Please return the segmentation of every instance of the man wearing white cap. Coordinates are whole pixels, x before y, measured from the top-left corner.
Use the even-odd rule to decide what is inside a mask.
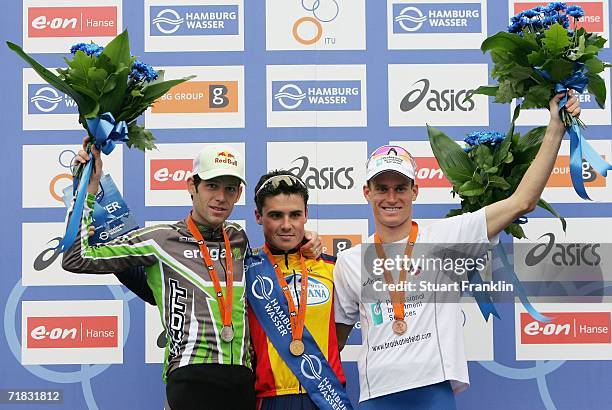
[[[77,273],[105,273],[120,272],[124,275],[133,270],[136,278],[138,266],[144,266],[147,284],[152,292],[168,337],[163,377],[167,382],[166,392],[170,407],[174,410],[211,408],[244,409],[255,409],[254,381],[248,349],[249,336],[245,305],[243,260],[248,246],[246,234],[239,225],[226,222],[242,192],[245,181],[244,161],[241,154],[230,146],[208,145],[194,158],[193,176],[189,178],[187,188],[193,202],[193,208],[185,219],[174,224],[160,225],[137,230],[101,246],[89,246],[87,233],[92,221],[92,210],[101,175],[102,164],[99,151],[92,147],[96,168],[90,180],[86,205],[83,214],[80,237],[63,256],[63,269]]]
[[[462,318],[458,303],[441,303],[435,299],[421,303],[422,297],[419,291],[397,291],[390,287],[379,295],[379,300],[367,299],[365,291],[373,272],[364,254],[375,255],[381,260],[390,260],[384,249],[393,244],[409,259],[416,244],[482,244],[485,248],[496,242],[498,234],[513,221],[534,209],[553,168],[565,129],[558,115],[558,102],[563,94],[559,94],[550,101],[551,117],[539,152],[514,193],[508,198],[471,213],[445,219],[421,228],[412,218],[412,204],[419,192],[416,179],[416,162],[406,150],[398,146],[383,146],[374,151],[367,162],[366,183],[363,188],[364,195],[372,208],[376,232],[366,243],[339,253],[334,271],[335,291],[335,314],[339,344],[342,348],[354,324],[361,321],[362,347],[358,361],[360,381],[360,409],[434,409],[438,410],[455,409],[454,393],[469,387],[469,379],[463,343]],[[384,267],[381,276],[386,284],[406,280],[408,269],[413,276],[421,273],[414,268],[396,267],[392,269]],[[571,115],[576,116],[581,112],[578,101],[572,94],[565,106]],[[391,271],[398,273],[394,279]]]

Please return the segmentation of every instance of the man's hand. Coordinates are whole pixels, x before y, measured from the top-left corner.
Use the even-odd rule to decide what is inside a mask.
[[[88,193],[96,194],[98,190],[99,185],[102,174],[102,165],[101,154],[99,150],[92,144],[91,150],[94,162],[94,165],[90,179],[87,189]],[[83,140],[83,149],[79,151],[74,160],[74,166],[85,165],[89,161],[91,157],[85,150],[87,147],[89,141],[89,137],[87,135]]]
[[[310,259],[317,259],[321,254],[321,250],[322,244],[317,232],[311,231],[305,231],[304,237],[309,241],[301,246],[300,250],[302,254],[306,257]]]
[[[548,128],[551,131],[563,135],[565,131],[565,126],[562,121],[559,114],[559,102],[564,95],[563,93],[559,93],[552,98],[549,103],[550,117]],[[566,110],[572,117],[579,117],[581,110],[579,101],[575,94],[574,90],[568,90],[568,99],[565,105]]]

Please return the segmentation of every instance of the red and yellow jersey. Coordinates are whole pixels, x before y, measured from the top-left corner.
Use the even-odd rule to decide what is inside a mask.
[[[346,380],[340,363],[335,326],[333,303],[334,290],[333,285],[333,270],[336,258],[323,254],[319,259],[305,259],[306,268],[309,270],[307,306],[305,326],[311,334],[337,376],[340,382],[344,384]],[[252,343],[255,353],[255,388],[257,398],[302,393],[307,393],[269,340],[250,307],[248,317]],[[274,256],[274,262],[280,267],[291,290],[295,305],[299,308],[299,297],[301,281],[301,267],[299,253],[277,253],[272,249]]]

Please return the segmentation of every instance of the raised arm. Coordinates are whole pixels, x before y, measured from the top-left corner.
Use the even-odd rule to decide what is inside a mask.
[[[549,102],[550,119],[540,148],[534,160],[526,172],[516,190],[509,198],[489,205],[485,209],[487,224],[487,231],[489,239],[494,237],[519,217],[534,210],[538,202],[553,169],[565,131],[565,127],[561,120],[558,112],[559,108],[558,103],[564,94],[558,94]],[[578,99],[573,95],[573,91],[569,90],[570,97],[565,105],[566,108],[571,115],[577,117],[580,113],[580,107]]]
[[[102,162],[99,151],[93,147],[92,152],[96,163],[89,182],[87,197],[83,212],[78,236],[74,243],[63,255],[62,266],[67,271],[78,273],[107,273],[120,272],[133,267],[151,265],[157,262],[159,251],[154,239],[160,230],[173,228],[163,226],[143,229],[132,232],[106,244],[99,246],[90,246],[88,231],[92,222],[93,208],[95,201],[95,196],[102,173]]]

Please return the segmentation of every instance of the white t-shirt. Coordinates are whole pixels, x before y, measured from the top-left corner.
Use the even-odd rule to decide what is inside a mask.
[[[469,387],[469,379],[464,347],[461,309],[458,303],[420,302],[418,291],[406,293],[407,302],[404,316],[409,329],[402,335],[395,334],[392,329],[393,311],[391,304],[366,303],[362,299],[362,246],[360,245],[339,253],[334,271],[335,293],[335,322],[352,325],[361,321],[362,345],[358,361],[360,384],[360,402],[368,399],[450,380],[453,389],[456,393]],[[445,219],[425,227],[420,226],[415,248],[421,243],[488,243],[485,213],[483,208],[476,212]],[[368,243],[374,243],[373,237],[369,237]],[[490,243],[498,242],[496,237]]]

